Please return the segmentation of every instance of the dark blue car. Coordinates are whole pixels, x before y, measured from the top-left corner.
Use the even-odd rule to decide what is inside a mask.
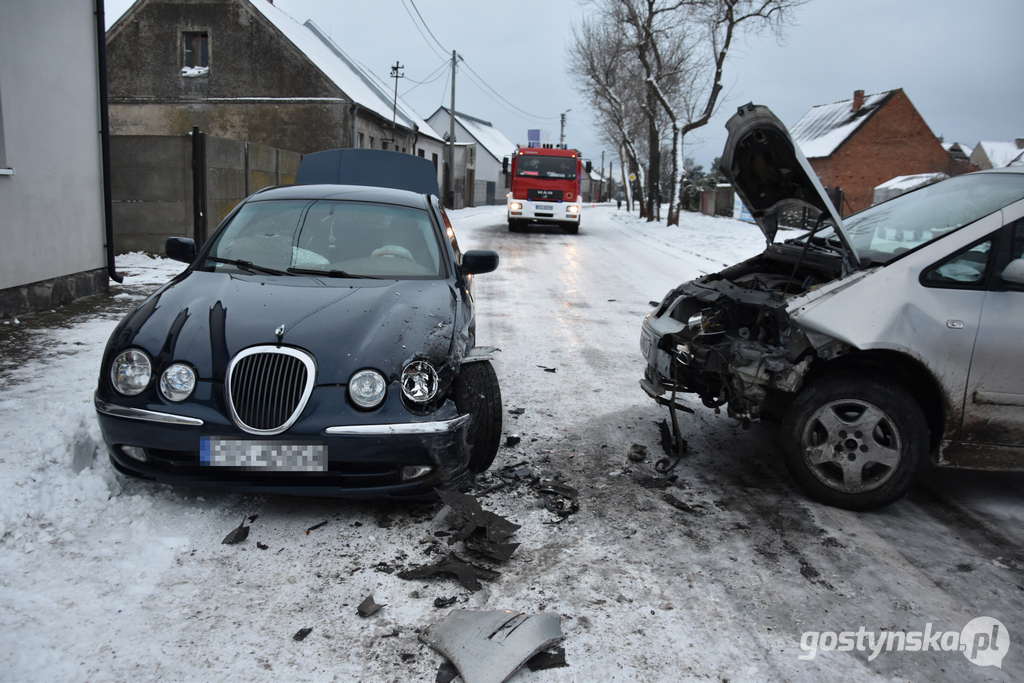
[[[333,496],[420,496],[491,466],[499,444],[502,416],[500,389],[486,349],[476,347],[472,277],[496,269],[499,257],[492,251],[461,252],[449,220],[437,198],[432,164],[406,154],[345,150],[307,156],[298,180],[332,182],[266,189],[242,201],[198,252],[192,241],[173,237],[167,244],[167,255],[190,266],[125,317],[113,332],[105,350],[94,402],[113,466],[125,474],[183,486]],[[376,173],[352,174],[352,167],[376,167]],[[382,174],[380,163],[396,170]]]

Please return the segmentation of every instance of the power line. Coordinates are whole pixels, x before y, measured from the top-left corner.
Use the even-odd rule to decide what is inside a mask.
[[[423,31],[420,27],[420,25],[413,16],[406,4],[406,0],[402,0],[403,7],[406,11],[409,16],[411,21],[424,40],[428,47],[433,51],[435,55],[440,57],[444,59],[448,59],[443,54],[439,54],[432,43],[427,39],[426,35],[424,35]],[[418,16],[419,13],[418,8],[416,11]],[[423,26],[426,27],[425,21]],[[429,33],[429,28],[427,28],[427,29]],[[443,46],[441,50],[444,50]],[[435,37],[435,42],[437,42]]]
[[[539,116],[526,111],[515,105],[506,99],[492,87],[480,76],[472,68],[464,59],[463,62],[468,70],[479,80],[481,84],[497,96],[501,100],[521,113],[532,119],[543,120],[557,120],[559,116],[549,117]]]
[[[450,51],[441,44],[430,30],[418,8],[415,4],[414,0],[408,0],[416,12],[417,16],[419,16],[420,20],[430,36],[441,49],[446,53]]]
[[[415,84],[411,87],[402,93],[403,98],[407,94],[421,85],[428,84],[434,82],[442,76],[442,70],[449,68],[450,59],[442,63],[422,81],[418,81],[408,78],[406,79]]]

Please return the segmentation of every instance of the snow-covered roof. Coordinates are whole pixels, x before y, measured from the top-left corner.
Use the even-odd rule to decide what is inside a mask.
[[[1013,167],[1020,166],[1024,166],[1024,150],[1019,150],[1020,154],[1017,155],[1007,166]]]
[[[877,186],[875,189],[899,190],[906,191],[934,183],[949,177],[946,173],[930,173],[898,176],[888,181]]]
[[[1015,142],[991,141],[982,141],[978,143],[990,163],[992,168],[1002,168],[1008,166],[1022,151]]]
[[[894,90],[865,96],[861,107],[854,112],[852,108],[853,98],[842,101],[814,106],[790,131],[792,138],[800,147],[806,158],[828,157],[870,118],[896,91]]]
[[[489,122],[457,111],[455,115],[456,120],[469,134],[473,136],[477,143],[500,163],[504,157],[515,153],[515,145]],[[448,108],[442,106],[438,109],[448,113]]]
[[[362,64],[348,55],[324,32],[311,21],[301,24],[266,0],[248,0],[251,5],[270,22],[328,78],[361,107],[369,110],[390,121],[393,113],[394,95],[386,84]],[[395,114],[398,124],[410,129],[418,128],[421,134],[440,141],[441,136],[398,97]]]

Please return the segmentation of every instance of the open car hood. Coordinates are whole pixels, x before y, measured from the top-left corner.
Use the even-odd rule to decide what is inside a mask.
[[[765,235],[769,245],[774,242],[781,214],[788,209],[805,208],[812,210],[815,217],[824,214],[824,220],[833,224],[846,252],[846,259],[851,270],[858,267],[859,259],[840,218],[817,176],[786,128],[766,106],[750,104],[742,106],[725,124],[729,134],[720,162],[720,171],[729,181]]]

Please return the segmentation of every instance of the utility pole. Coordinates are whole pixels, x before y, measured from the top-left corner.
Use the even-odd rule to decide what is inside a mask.
[[[403,68],[404,68],[397,60],[395,65],[391,67],[391,77],[395,79],[395,86],[393,106],[393,116],[391,138],[393,143],[395,140],[397,105],[397,98],[398,80],[405,76],[398,71]]]
[[[560,115],[561,123],[560,137],[559,146],[561,149],[564,145],[564,131],[566,119],[566,114],[570,112],[571,108]]]
[[[448,146],[447,150],[448,154],[447,172],[445,175],[445,203],[448,209],[454,209],[454,154],[455,132],[455,83],[457,56],[456,51],[452,50],[451,77],[450,125]]]
[[[606,152],[602,151],[601,162],[601,178],[599,188],[599,194],[598,201],[604,201],[604,185],[605,181],[604,166],[605,153]]]

